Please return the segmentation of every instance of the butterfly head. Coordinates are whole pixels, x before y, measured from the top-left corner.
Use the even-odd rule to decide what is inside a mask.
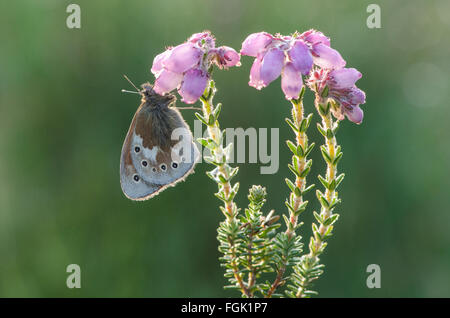
[[[140,93],[142,97],[142,102],[144,102],[150,105],[170,106],[175,103],[176,99],[175,95],[172,94],[160,95],[154,90],[152,85],[150,83],[146,83],[141,85],[142,89]]]

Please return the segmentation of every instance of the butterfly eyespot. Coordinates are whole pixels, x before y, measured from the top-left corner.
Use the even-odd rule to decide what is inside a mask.
[[[184,162],[186,161],[185,157],[181,157],[181,161]]]
[[[174,162],[172,162],[172,166],[174,169],[178,168],[178,163]]]
[[[139,153],[140,151],[140,147],[136,146],[134,149],[136,153]]]
[[[141,163],[143,167],[146,167],[148,164],[149,163],[145,160],[144,159]]]
[[[160,168],[162,169],[160,170],[164,170],[163,171],[167,169],[165,168],[167,168],[165,164],[161,164]]]
[[[138,182],[140,179],[138,175],[134,175],[133,178],[135,182]]]
[[[156,172],[157,170],[154,166],[152,169],[153,172]]]

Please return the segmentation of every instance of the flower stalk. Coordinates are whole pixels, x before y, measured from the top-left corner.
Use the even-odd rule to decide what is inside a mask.
[[[306,187],[306,178],[310,171],[312,164],[312,160],[308,160],[308,156],[314,147],[315,143],[309,144],[306,132],[310,124],[312,117],[312,113],[305,117],[303,103],[303,97],[305,90],[303,86],[298,99],[291,99],[292,109],[292,119],[285,118],[295,135],[295,143],[288,139],[287,144],[292,153],[292,163],[288,165],[296,180],[285,179],[287,185],[291,191],[289,198],[285,203],[288,209],[288,217],[284,216],[286,227],[286,231],[278,238],[282,239],[292,246],[292,250],[282,249],[281,263],[277,265],[277,275],[266,296],[271,297],[278,287],[284,284],[286,280],[284,276],[288,266],[295,261],[298,257],[294,252],[301,253],[302,249],[301,236],[297,236],[296,231],[303,223],[298,223],[298,219],[300,214],[305,211],[308,201],[304,200],[304,195],[315,186],[313,185]]]
[[[237,219],[238,209],[233,199],[239,190],[239,183],[232,185],[230,180],[238,173],[238,168],[232,168],[227,162],[230,152],[232,144],[223,149],[223,133],[220,128],[218,118],[221,108],[221,104],[214,106],[213,100],[216,90],[214,81],[210,80],[208,85],[205,90],[204,94],[199,98],[202,104],[203,115],[196,113],[197,118],[201,120],[207,127],[208,134],[208,138],[200,138],[198,141],[210,150],[211,156],[205,157],[204,160],[217,167],[206,174],[218,184],[218,191],[215,195],[224,203],[220,208],[226,219],[219,228],[219,237],[222,243],[219,248],[224,254],[223,259],[226,263],[228,275],[234,278],[233,282],[237,283],[244,296],[250,297],[249,291],[243,280],[243,276],[238,269],[238,250],[237,248],[239,240],[239,224]]]
[[[315,191],[321,206],[320,214],[313,212],[315,218],[317,222],[312,224],[313,235],[310,240],[309,249],[309,254],[303,256],[299,264],[294,267],[294,271],[293,278],[298,286],[295,297],[309,297],[317,293],[309,289],[310,284],[319,277],[323,272],[323,265],[321,265],[319,257],[324,251],[327,245],[327,241],[332,235],[334,224],[337,220],[340,214],[333,213],[335,207],[340,201],[336,190],[344,178],[344,174],[337,176],[337,166],[343,155],[341,148],[337,143],[336,137],[339,121],[334,121],[331,112],[334,106],[331,102],[319,95],[316,95],[316,107],[322,119],[322,123],[317,124],[318,129],[325,139],[325,143],[321,147],[321,153],[327,165],[326,175],[325,178],[320,175],[318,177],[325,189],[324,193],[319,190]]]
[[[295,134],[296,138],[296,144],[288,139],[287,144],[292,153],[292,164],[288,165],[295,177],[295,183],[286,178],[286,183],[291,191],[289,200],[285,202],[289,212],[289,218],[286,222],[287,229],[286,234],[289,238],[293,237],[297,228],[303,223],[298,224],[298,217],[307,207],[308,201],[304,201],[304,195],[315,186],[313,185],[306,187],[306,178],[310,171],[312,164],[312,160],[307,158],[316,144],[309,144],[306,132],[310,124],[312,117],[312,113],[305,117],[304,114],[303,101],[304,87],[300,94],[300,98],[291,100],[292,106],[292,120],[285,119]]]
[[[214,164],[217,168],[211,172],[211,176],[213,176],[218,183],[219,187],[219,193],[215,194],[224,202],[224,206],[222,210],[228,221],[233,220],[237,214],[237,208],[234,202],[234,197],[238,191],[239,183],[232,186],[230,181],[232,177],[234,177],[238,171],[238,168],[231,168],[227,162],[232,143],[225,150],[222,145],[223,143],[223,135],[218,120],[221,108],[221,103],[214,107],[213,100],[216,90],[212,79],[206,90],[206,95],[204,94],[200,99],[202,103],[203,117],[199,119],[207,126],[209,138],[203,139],[199,141],[211,151],[211,157],[204,158],[210,163]],[[196,114],[198,117],[202,115]]]

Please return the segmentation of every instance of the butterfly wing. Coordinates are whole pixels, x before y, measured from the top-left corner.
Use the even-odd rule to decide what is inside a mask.
[[[120,178],[122,191],[130,200],[146,200],[156,193],[163,187],[147,182],[140,177],[134,165],[131,153],[132,142],[135,134],[136,119],[141,107],[140,107],[134,116],[122,148],[120,166]]]
[[[122,149],[121,166],[121,180],[122,190],[128,198],[135,200],[145,200],[150,198],[166,188],[174,185],[191,173],[199,157],[199,152],[193,141],[192,135],[181,115],[176,109],[167,107],[161,108],[153,108],[143,104],[139,108],[134,117]]]

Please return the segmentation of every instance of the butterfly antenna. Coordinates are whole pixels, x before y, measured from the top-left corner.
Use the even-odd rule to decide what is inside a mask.
[[[140,93],[133,91],[131,91],[123,89],[122,88],[121,92],[130,93],[136,94],[140,94]]]
[[[140,91],[132,81],[125,75],[123,75],[126,80],[135,88],[137,93],[140,94]],[[122,90],[122,92],[124,91],[126,90]]]

